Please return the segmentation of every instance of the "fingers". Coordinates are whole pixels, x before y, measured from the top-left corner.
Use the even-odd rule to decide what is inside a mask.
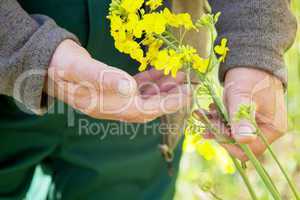
[[[182,72],[178,72],[176,78],[174,78],[170,76],[164,76],[162,72],[156,70],[154,69],[147,71],[139,74],[134,77],[137,81],[140,92],[141,91],[142,95],[147,96],[158,94],[161,92],[167,92],[172,89],[184,83],[185,78],[185,74]]]
[[[176,87],[180,87],[182,83],[183,84],[185,77],[184,73],[178,73],[176,78],[174,79],[173,77],[169,76],[164,77],[157,81],[154,86],[150,85],[148,87],[144,88],[143,93],[145,95],[152,95],[157,94],[160,92],[167,92],[170,90],[174,89]],[[156,88],[155,86],[156,84]]]
[[[80,59],[70,67],[60,68],[53,68],[50,70],[54,70],[57,77],[63,80],[79,84],[83,84],[87,85],[87,84],[97,90],[104,92],[110,92],[119,93],[123,95],[134,95],[137,91],[137,85],[135,80],[130,75],[123,71],[113,67],[110,67],[106,65],[91,58],[83,58],[85,59]]]
[[[164,75],[163,71],[155,70],[157,69],[152,68],[152,69],[139,73],[134,76],[135,79],[138,84],[138,85],[149,82],[154,82],[162,78]]]
[[[191,98],[191,93],[186,85],[184,85],[178,88],[175,88],[167,93],[162,93],[158,95],[154,95],[149,98],[145,99],[138,97],[130,107],[125,111],[121,114],[123,121],[143,123],[153,120],[163,115],[177,112],[184,107],[189,105],[191,102],[192,96]]]
[[[99,91],[92,90],[88,86],[80,85],[61,80],[60,80],[51,85],[49,89],[53,90],[52,95],[76,109],[94,118],[101,119],[122,121],[138,123],[144,123],[155,119],[163,115],[176,112],[191,102],[191,94],[186,85],[172,90],[167,93],[162,93],[158,95],[154,95],[147,99],[143,99],[138,95],[127,97],[111,93],[103,95],[100,95]]]

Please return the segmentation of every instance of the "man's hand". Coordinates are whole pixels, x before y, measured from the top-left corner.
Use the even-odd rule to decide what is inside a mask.
[[[172,113],[177,111],[191,101],[191,95],[186,86],[178,83],[177,87],[161,88],[153,93],[153,86],[160,87],[166,78],[163,77],[162,73],[152,70],[141,73],[133,77],[123,71],[113,67],[108,66],[96,60],[92,59],[88,52],[71,40],[66,40],[59,45],[53,56],[48,72],[48,82],[45,88],[46,92],[50,95],[56,97],[78,110],[94,118],[112,120],[141,123],[149,121],[168,113]],[[179,80],[173,80],[173,82],[182,82]],[[140,93],[142,87],[145,91]]]
[[[285,133],[287,129],[287,114],[284,96],[284,91],[282,83],[280,80],[266,72],[257,69],[247,68],[235,68],[227,72],[225,80],[225,92],[224,101],[230,116],[231,121],[232,135],[238,143],[248,144],[256,156],[260,155],[265,151],[266,147],[263,143],[260,138],[253,134],[255,128],[249,123],[251,122],[243,121],[236,123],[233,119],[235,114],[238,110],[240,104],[247,104],[254,103],[256,106],[256,113],[253,114],[259,127],[268,140],[269,144],[271,144]],[[225,145],[226,148],[235,156],[243,160],[247,159],[247,158],[238,147],[231,145]]]
[[[254,103],[256,106],[256,112],[253,114],[260,129],[268,140],[270,144],[283,135],[287,129],[287,114],[284,96],[284,90],[281,81],[275,77],[261,70],[250,68],[235,68],[228,71],[225,78],[224,93],[224,103],[229,113],[231,130],[228,129],[221,121],[217,114],[215,106],[211,106],[210,112],[208,116],[215,125],[227,134],[235,139],[239,144],[249,144],[250,149],[251,148],[255,155],[259,156],[265,151],[266,147],[258,136],[254,134],[255,130],[249,121],[234,122],[234,116],[241,104],[249,104]],[[247,157],[237,145],[224,144],[222,145],[233,155],[241,160],[247,160]],[[206,137],[212,137],[212,133],[208,133]]]

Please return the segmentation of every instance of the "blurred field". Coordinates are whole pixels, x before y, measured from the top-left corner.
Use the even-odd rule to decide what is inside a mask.
[[[207,160],[201,156],[201,148],[200,150],[189,144],[186,146],[184,155],[182,159],[180,176],[177,185],[177,192],[175,200],[205,200],[214,199],[235,200],[246,200],[250,199],[249,195],[242,181],[237,173],[232,174],[228,174],[231,165],[230,161],[224,152],[214,143],[210,144],[217,149],[214,156],[211,160]],[[300,188],[300,31],[298,31],[296,42],[286,55],[286,62],[288,66],[289,74],[289,82],[287,100],[289,115],[289,133],[279,140],[273,146],[277,154],[289,173],[297,183],[297,187]],[[278,186],[282,194],[284,194],[284,199],[288,200],[292,199],[285,181],[280,174],[278,169],[270,159],[269,153],[267,153],[260,159],[264,164]],[[267,193],[263,183],[259,179],[251,166],[248,166],[247,172],[258,193],[261,200],[273,199]],[[292,8],[294,13],[298,20],[298,25],[300,21],[300,0],[292,0]],[[215,195],[218,197],[213,197]]]

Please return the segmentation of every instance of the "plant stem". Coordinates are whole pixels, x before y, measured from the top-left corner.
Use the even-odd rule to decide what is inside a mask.
[[[187,32],[186,28],[181,36],[179,42],[180,40],[179,45],[182,45],[182,43],[184,39]]]
[[[274,182],[273,184],[270,178],[266,173],[266,172],[261,164],[257,159],[253,153],[247,145],[243,144],[239,145],[251,161],[255,168],[257,172],[260,176],[268,189],[272,195],[275,200],[281,200],[280,194],[279,194],[277,189],[274,186]]]
[[[279,161],[277,157],[273,151],[266,138],[259,128],[256,123],[252,123],[255,125],[257,132],[257,133],[261,138],[263,142],[266,146],[272,157],[273,158],[280,169],[285,178],[288,183],[289,186],[292,191],[294,196],[295,196],[296,200],[300,200],[300,197],[298,192],[294,184],[289,177],[287,173],[280,162]]]
[[[276,187],[270,176],[265,169],[266,168],[263,168],[265,173],[269,178],[270,179],[272,184],[273,184],[273,186],[277,191],[278,194],[279,192]]]
[[[168,46],[174,49],[174,50],[178,50],[178,48],[175,44],[174,46],[174,43],[168,40],[168,39],[161,35],[156,34],[155,36],[160,39],[163,40],[164,43]]]
[[[231,156],[231,158],[236,168],[240,174],[249,192],[249,193],[253,200],[257,200],[258,199],[256,194],[246,174],[245,173],[244,169],[242,167],[235,157]]]
[[[198,78],[199,77],[201,81],[208,90],[212,98],[214,103],[216,104],[216,109],[217,107],[218,112],[223,120],[227,123],[228,123],[229,119],[229,117],[227,113],[226,109],[222,101],[218,96],[213,86],[209,80],[208,82],[206,77],[205,79],[201,74],[198,74]]]

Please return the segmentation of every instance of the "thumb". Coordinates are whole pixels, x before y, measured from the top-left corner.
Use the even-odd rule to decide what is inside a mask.
[[[233,136],[235,140],[239,143],[243,143],[247,144],[251,143],[256,139],[255,128],[250,121],[246,120],[235,121],[235,116],[236,114],[239,110],[240,106],[244,104],[249,105],[251,104],[251,93],[247,92],[241,92],[235,91],[232,88],[231,92],[227,92],[226,97],[225,103],[229,114],[232,131]],[[253,114],[252,112],[251,115],[255,116],[255,110]]]

